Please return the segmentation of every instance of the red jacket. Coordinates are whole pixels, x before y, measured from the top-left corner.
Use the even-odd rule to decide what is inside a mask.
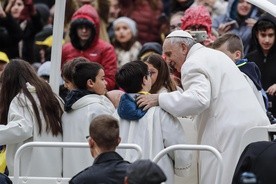
[[[86,58],[92,62],[96,62],[102,65],[104,69],[107,83],[107,89],[109,90],[114,89],[115,85],[115,76],[117,69],[117,60],[115,51],[112,45],[100,39],[99,38],[99,17],[95,9],[90,5],[84,5],[73,14],[71,24],[70,31],[70,35],[71,42],[65,44],[62,49],[62,65],[67,62],[77,57],[81,56]],[[83,24],[79,19],[85,19],[89,24],[93,30],[95,34],[92,33],[90,40],[89,38],[90,43],[84,47],[80,46],[76,31],[78,26]]]

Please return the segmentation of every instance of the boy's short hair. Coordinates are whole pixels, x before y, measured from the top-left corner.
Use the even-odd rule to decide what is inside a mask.
[[[148,66],[143,62],[138,60],[136,61],[132,61],[122,66],[116,74],[115,76],[117,85],[125,91],[125,92],[130,93],[136,93],[142,90],[143,79],[144,77],[148,77],[149,72],[148,71]]]
[[[90,78],[94,83],[96,81],[96,77],[98,74],[100,69],[104,69],[103,68],[100,64],[93,62],[83,62],[85,63],[80,63],[76,64],[73,74],[72,73],[73,82],[78,89],[87,89],[87,82]]]
[[[89,136],[96,142],[99,147],[104,149],[109,150],[115,149],[118,145],[119,133],[119,124],[117,119],[110,115],[100,115],[96,117],[95,117],[90,124],[89,131]]]
[[[71,82],[73,82],[72,74],[73,74],[75,66],[79,63],[82,63],[89,62],[89,60],[83,57],[79,57],[72,59],[72,60],[65,63],[62,68],[61,73],[62,77]]]
[[[213,48],[216,49],[220,47],[225,43],[227,43],[227,50],[232,53],[236,52],[237,51],[241,51],[243,58],[244,52],[244,48],[243,43],[241,39],[238,35],[231,33],[226,33],[215,40],[212,45]]]

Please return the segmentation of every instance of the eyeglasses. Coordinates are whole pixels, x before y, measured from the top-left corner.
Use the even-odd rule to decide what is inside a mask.
[[[89,135],[85,137],[86,139],[87,140],[91,137]]]
[[[150,71],[148,71],[147,76],[151,77],[153,73]]]

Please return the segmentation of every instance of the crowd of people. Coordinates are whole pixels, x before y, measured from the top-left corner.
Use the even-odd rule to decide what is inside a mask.
[[[0,162],[0,172],[13,176],[14,170],[14,158],[16,150],[25,143],[30,141],[65,142],[88,142],[90,150],[70,148],[31,148],[23,156],[20,171],[25,176],[63,177],[72,178],[71,183],[83,183],[93,181],[131,184],[140,183],[141,178],[150,183],[175,183],[174,176],[187,177],[191,170],[193,155],[190,151],[175,151],[163,157],[157,165],[150,161],[163,149],[172,145],[189,143],[189,139],[180,122],[180,118],[191,117],[196,128],[198,144],[214,146],[221,154],[223,161],[222,181],[226,184],[231,183],[241,153],[234,151],[239,145],[243,135],[248,129],[258,126],[267,126],[276,123],[276,57],[275,52],[276,18],[244,0],[74,0],[66,1],[61,67],[60,87],[59,94],[55,94],[49,85],[50,69],[56,62],[51,60],[51,50],[53,39],[54,0],[5,0],[0,2],[0,148],[1,159],[5,162]],[[201,152],[198,157],[199,184],[215,183],[216,171],[215,157],[211,153]],[[143,149],[142,160],[134,162],[135,154],[133,150],[115,151],[119,143],[136,143]]]

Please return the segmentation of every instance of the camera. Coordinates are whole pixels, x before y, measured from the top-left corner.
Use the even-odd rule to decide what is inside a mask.
[[[191,31],[190,33],[192,37],[193,37],[196,42],[200,43],[206,40],[208,36],[206,31]]]

